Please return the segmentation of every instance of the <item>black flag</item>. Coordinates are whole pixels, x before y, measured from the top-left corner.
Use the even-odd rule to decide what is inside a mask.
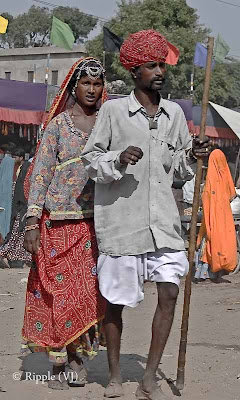
[[[119,37],[112,32],[106,27],[103,27],[104,43],[104,50],[108,52],[119,52],[120,50],[120,48],[123,43],[123,38]]]

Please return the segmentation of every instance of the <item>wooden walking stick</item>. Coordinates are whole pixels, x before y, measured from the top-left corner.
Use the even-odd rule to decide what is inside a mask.
[[[203,162],[202,158],[198,158],[197,163],[197,168],[193,201],[192,214],[190,233],[188,256],[189,262],[189,272],[186,278],[185,284],[183,312],[181,330],[181,336],[179,350],[178,364],[176,386],[180,390],[182,390],[184,386],[187,341],[188,327],[191,292],[192,273],[196,246],[196,238],[197,218],[199,205],[200,191],[200,187],[201,183]],[[207,64],[206,66],[204,88],[202,102],[202,112],[199,139],[203,139],[205,134],[207,110],[208,109],[209,91],[211,75],[212,59],[214,41],[214,37],[208,37],[208,43]]]

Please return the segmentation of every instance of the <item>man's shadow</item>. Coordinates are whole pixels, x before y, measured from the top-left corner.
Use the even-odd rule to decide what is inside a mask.
[[[20,369],[22,372],[21,380],[26,380],[26,376],[33,377],[36,375],[47,376],[52,373],[52,364],[49,362],[47,353],[31,353],[27,355],[20,357],[22,364]],[[141,382],[144,372],[147,360],[147,358],[137,354],[121,354],[120,359],[120,365],[122,374],[123,382],[134,382],[136,383]],[[88,371],[88,383],[97,383],[103,387],[107,386],[109,378],[107,358],[107,352],[105,349],[99,351],[97,357],[90,361],[86,360],[84,364]],[[158,372],[158,381],[165,380],[168,384],[173,394],[178,397],[182,395],[177,388],[173,380],[166,377],[163,371],[159,367]]]

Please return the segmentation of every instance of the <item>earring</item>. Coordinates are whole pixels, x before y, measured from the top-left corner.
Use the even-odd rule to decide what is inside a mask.
[[[76,97],[75,88],[73,88],[71,93],[74,99],[76,99]]]

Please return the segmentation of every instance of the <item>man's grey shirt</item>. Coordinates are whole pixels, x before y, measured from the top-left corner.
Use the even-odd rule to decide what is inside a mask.
[[[95,202],[94,213],[96,234],[100,253],[114,256],[143,254],[165,248],[177,250],[184,250],[184,244],[180,235],[181,225],[178,211],[171,188],[174,174],[183,179],[192,179],[193,173],[187,162],[186,151],[191,148],[191,139],[184,114],[181,108],[178,104],[161,98],[156,115],[160,114],[158,118],[158,128],[150,129],[145,110],[132,92],[128,97],[107,101],[101,108],[93,131],[84,149],[82,158],[89,175],[95,182]],[[134,165],[121,165],[119,161],[120,153],[129,146],[135,146],[141,148],[144,156]]]

